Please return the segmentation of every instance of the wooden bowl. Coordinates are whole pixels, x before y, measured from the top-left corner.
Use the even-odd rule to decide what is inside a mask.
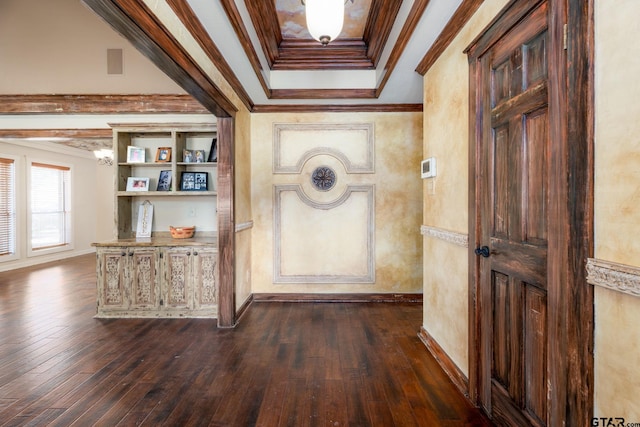
[[[184,239],[193,237],[195,230],[195,226],[177,227],[169,226],[171,227],[169,227],[172,238],[177,239]]]

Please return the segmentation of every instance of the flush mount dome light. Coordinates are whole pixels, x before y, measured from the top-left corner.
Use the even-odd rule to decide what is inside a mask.
[[[304,6],[305,4],[307,28],[312,37],[320,42],[325,46],[331,41],[338,37],[342,29],[344,18],[344,10],[345,0],[303,0]]]

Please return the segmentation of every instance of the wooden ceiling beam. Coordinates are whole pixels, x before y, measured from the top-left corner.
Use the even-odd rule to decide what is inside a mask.
[[[438,37],[418,65],[415,71],[424,76],[431,67],[445,50],[483,2],[485,0],[464,0],[454,13]]]
[[[375,67],[379,61],[390,34],[391,30],[399,12],[402,1],[398,0],[391,1],[385,0],[372,0],[363,36],[367,49],[366,55]]]
[[[75,95],[71,94],[57,95],[0,95],[0,114],[152,114],[161,113],[184,114],[204,114],[211,113],[190,95],[164,95],[160,94],[142,95]]]
[[[268,62],[269,67],[272,68],[274,64],[280,56],[279,47],[283,39],[281,33],[280,26],[275,7],[275,1],[271,0],[254,0],[245,2],[248,12],[261,44],[264,53]],[[235,33],[239,34],[237,28]]]
[[[273,89],[271,98],[274,99],[348,99],[352,98],[357,99],[366,99],[375,98],[375,89]]]
[[[252,101],[234,72],[206,31],[199,19],[198,19],[188,3],[183,0],[167,0],[167,2],[177,16],[202,48],[209,58],[245,105],[247,109],[251,110],[253,104]]]
[[[252,113],[306,113],[329,112],[354,113],[369,112],[387,113],[394,112],[423,112],[423,104],[419,104],[351,104],[347,105],[337,104],[296,104],[258,105],[254,106]]]
[[[384,76],[380,82],[376,91],[376,97],[379,97],[399,60],[416,28],[430,0],[416,0],[413,4],[412,8],[405,22],[388,60],[384,68]]]
[[[84,150],[91,151],[107,148],[112,148],[113,144],[113,132],[109,127],[104,129],[0,129],[0,140],[34,141],[49,142]]]

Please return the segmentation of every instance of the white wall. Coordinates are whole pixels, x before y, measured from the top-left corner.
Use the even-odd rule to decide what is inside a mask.
[[[8,270],[92,252],[91,243],[96,239],[96,227],[97,201],[103,196],[97,192],[96,169],[96,160],[92,153],[77,149],[62,147],[46,142],[34,143],[30,142],[10,143],[0,141],[0,156],[7,155],[16,159],[16,179],[17,243],[17,259],[9,261],[4,261],[0,257],[0,271]],[[27,164],[31,161],[48,161],[59,164],[71,166],[72,192],[72,228],[73,248],[67,251],[32,256],[28,256],[27,185]]]

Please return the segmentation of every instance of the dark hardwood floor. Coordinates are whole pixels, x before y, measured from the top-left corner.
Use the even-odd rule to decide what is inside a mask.
[[[0,425],[105,426],[196,426],[487,426],[491,423],[458,392],[417,337],[423,316],[420,303],[253,303],[235,329],[216,329],[216,322],[209,319],[95,319],[95,259],[93,254],[38,267],[0,273]]]

